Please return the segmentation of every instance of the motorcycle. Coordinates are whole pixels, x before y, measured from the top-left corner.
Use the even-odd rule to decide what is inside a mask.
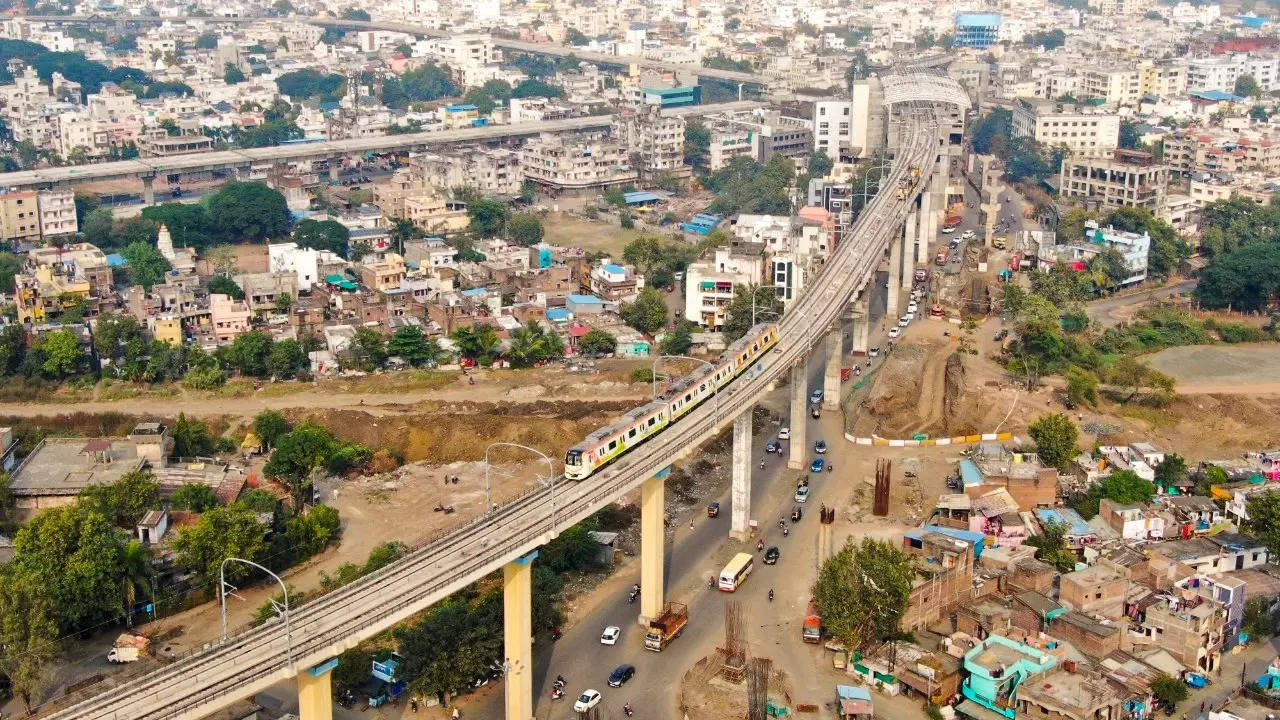
[[[633,604],[637,598],[638,594],[635,590],[629,591],[628,600],[628,604]]]
[[[709,577],[708,582],[708,588],[714,590],[716,587],[716,581],[714,577]]]
[[[786,537],[789,535],[789,528],[784,527],[782,531],[783,536]]]
[[[557,700],[563,698],[565,694],[563,688],[553,687],[553,689],[550,696],[552,700]]]
[[[831,463],[827,463],[826,466],[826,471],[829,472],[833,472],[834,465]]]
[[[629,703],[628,704],[624,704],[623,709],[624,714],[628,717],[633,716],[634,712]]]
[[[774,598],[774,592],[771,588],[768,592],[768,598],[769,602],[772,602]]]

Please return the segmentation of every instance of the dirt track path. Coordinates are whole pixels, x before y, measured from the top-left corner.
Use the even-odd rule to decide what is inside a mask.
[[[0,415],[23,417],[55,416],[70,413],[94,413],[115,412],[128,414],[173,416],[181,412],[191,416],[223,416],[250,417],[266,409],[325,409],[358,408],[372,415],[395,415],[423,410],[417,405],[468,401],[510,404],[523,404],[555,399],[612,402],[631,397],[642,399],[646,397],[643,386],[611,388],[608,393],[594,397],[571,385],[538,385],[514,386],[510,383],[481,378],[473,386],[458,382],[443,388],[412,390],[393,393],[352,393],[320,388],[282,395],[262,394],[228,398],[201,396],[153,397],[71,403],[0,403]]]
[[[945,373],[948,360],[956,350],[956,345],[948,343],[941,347],[932,347],[921,374],[921,385],[917,405],[918,422],[909,426],[908,434],[918,433],[930,429],[943,419],[945,392]]]

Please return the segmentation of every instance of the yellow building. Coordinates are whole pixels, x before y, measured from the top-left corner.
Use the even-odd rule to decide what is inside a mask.
[[[152,320],[152,333],[155,339],[175,346],[183,344],[183,331],[181,321],[178,317],[170,315],[157,317]]]
[[[34,190],[0,194],[0,236],[4,241],[12,243],[39,239],[41,235],[39,210],[38,209],[38,193]]]
[[[404,217],[426,232],[432,234],[447,234],[464,230],[469,226],[469,220],[465,203],[449,201],[443,195],[429,191],[424,193],[407,197],[404,202]]]
[[[65,275],[55,274],[51,266],[40,266],[31,274],[22,273],[15,276],[15,291],[18,321],[24,323],[44,323],[60,314],[64,309],[82,304],[86,305],[85,316],[96,316],[96,307],[91,301],[91,287],[89,282],[76,280]]]
[[[406,267],[402,256],[396,253],[386,253],[379,257],[369,257],[357,266],[362,283],[366,286],[376,291],[384,291],[398,289],[406,277]]]

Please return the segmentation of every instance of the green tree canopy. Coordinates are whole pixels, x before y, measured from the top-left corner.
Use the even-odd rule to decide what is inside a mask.
[[[493,326],[485,324],[468,327],[461,327],[454,330],[450,336],[456,345],[460,355],[474,361],[478,364],[491,364],[496,355],[500,342],[497,332]]]
[[[517,244],[527,247],[541,242],[545,233],[542,223],[536,215],[524,213],[512,216],[508,228],[512,238]]]
[[[284,196],[260,182],[234,182],[226,185],[207,198],[207,211],[213,227],[223,240],[229,242],[262,242],[268,239],[284,236],[288,229],[291,217]]]
[[[121,253],[125,260],[130,282],[148,289],[162,281],[164,274],[172,268],[170,262],[162,256],[154,244],[141,241],[135,241],[126,246]]]
[[[578,342],[579,351],[585,355],[612,355],[616,350],[617,341],[613,335],[601,329],[595,328],[586,333]]]
[[[14,569],[37,578],[51,597],[60,630],[70,632],[120,618],[122,613],[119,589],[122,572],[121,560],[125,538],[102,513],[77,504],[48,509],[36,515],[14,538],[14,557],[10,564]]]
[[[1028,537],[1026,543],[1031,546],[1037,548],[1036,558],[1052,565],[1061,572],[1069,572],[1075,569],[1076,558],[1074,554],[1065,544],[1065,539],[1068,528],[1067,523],[1051,520],[1042,524],[1041,533]]]
[[[291,430],[291,425],[279,410],[269,409],[260,412],[254,418],[252,425],[253,432],[267,448],[273,447],[280,437]]]
[[[661,292],[651,287],[646,287],[639,293],[635,302],[622,305],[620,315],[627,324],[641,333],[652,334],[665,327],[667,322],[668,310]]]
[[[132,528],[140,521],[147,511],[158,506],[159,486],[152,473],[145,471],[131,471],[109,484],[88,486],[78,495],[77,502],[89,511],[99,513],[108,520],[121,527]]]
[[[901,618],[906,609],[915,576],[912,559],[891,543],[865,537],[859,545],[847,540],[844,547],[824,563],[812,588],[812,593],[825,627],[831,634],[850,648],[861,648],[896,637],[899,633]]]
[[[211,294],[225,294],[237,300],[242,300],[245,296],[243,290],[228,276],[219,274],[211,277],[208,283],[208,289]]]
[[[225,559],[233,557],[257,561],[266,545],[265,534],[269,528],[259,521],[255,510],[240,504],[211,509],[201,514],[197,523],[179,528],[172,544],[178,564],[208,583],[219,576],[219,571]],[[236,582],[249,574],[248,567],[240,563],[231,563],[226,566],[226,578]]]
[[[273,342],[270,336],[259,330],[252,330],[237,337],[226,349],[226,356],[228,364],[233,368],[239,370],[242,374],[257,377],[265,377],[269,371],[266,364]]]
[[[418,326],[406,325],[398,328],[388,341],[387,348],[389,355],[398,357],[414,366],[419,366],[436,363],[441,359],[444,353],[439,344],[434,340],[427,337]]]
[[[509,346],[505,354],[506,359],[515,367],[529,367],[539,362],[560,357],[564,355],[564,345],[558,333],[548,331],[535,321],[530,320],[523,326],[512,332]]]
[[[165,203],[160,205],[151,206],[143,209],[141,216],[157,225],[165,225],[170,232],[174,247],[190,247],[202,252],[215,239],[215,231],[204,206],[199,204],[173,203]]]
[[[726,321],[720,329],[725,335],[727,341],[731,342],[743,336],[754,324],[777,321],[781,316],[783,307],[774,287],[767,285],[739,285],[734,287],[734,296],[726,310]]]
[[[379,331],[369,327],[362,327],[357,329],[348,347],[348,356],[355,366],[365,371],[372,371],[381,367],[385,362],[387,357],[386,340]]]
[[[489,198],[481,198],[469,204],[467,210],[470,221],[470,231],[480,237],[490,237],[500,234],[507,225],[509,214],[506,204]]]
[[[1041,462],[1045,465],[1064,469],[1070,461],[1079,454],[1078,439],[1078,427],[1066,416],[1060,412],[1041,416],[1028,427],[1028,432],[1036,443],[1036,452]]]

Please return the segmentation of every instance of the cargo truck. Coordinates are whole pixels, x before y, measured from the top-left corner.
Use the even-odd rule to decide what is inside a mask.
[[[686,605],[674,602],[668,602],[660,616],[656,619],[650,621],[645,640],[645,646],[647,650],[662,651],[670,642],[681,634],[688,621],[688,610]]]
[[[146,636],[126,634],[118,636],[113,647],[107,654],[107,661],[111,663],[128,663],[137,661],[142,656],[146,654],[149,644],[149,640]]]
[[[803,622],[802,629],[802,637],[804,642],[809,643],[821,643],[821,619],[814,602],[810,601],[808,605],[807,614]]]

